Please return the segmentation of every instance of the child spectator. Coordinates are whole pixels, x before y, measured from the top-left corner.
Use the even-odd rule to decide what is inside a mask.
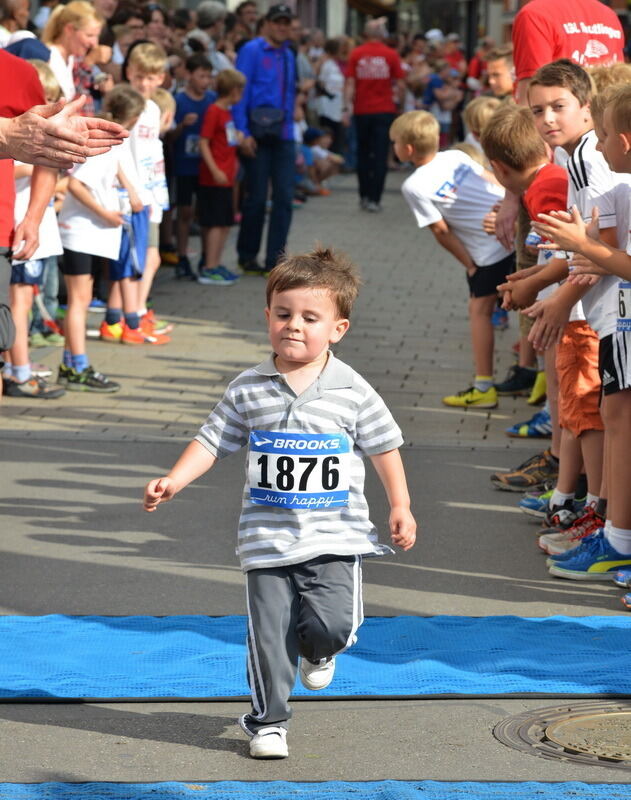
[[[463,113],[463,120],[468,131],[464,141],[469,144],[475,147],[481,152],[483,151],[480,141],[480,137],[484,129],[496,110],[500,107],[501,103],[497,98],[481,96],[470,101],[466,106]]]
[[[151,97],[160,110],[160,134],[162,138],[172,128],[176,110],[176,103],[172,94],[167,90],[163,88],[159,88],[154,91]]]
[[[184,89],[175,95],[176,105],[175,121],[176,127],[168,137],[174,144],[174,170],[176,189],[176,204],[177,210],[176,233],[178,260],[175,276],[183,278],[194,276],[187,253],[191,225],[198,192],[200,164],[199,140],[203,118],[208,108],[216,100],[216,94],[209,90],[212,80],[212,65],[204,54],[194,54],[186,60],[187,79]]]
[[[86,328],[87,310],[92,298],[93,278],[98,269],[99,259],[107,258],[116,259],[119,254],[123,216],[120,210],[118,192],[116,186],[120,155],[113,149],[106,153],[90,158],[72,171],[68,186],[68,191],[59,215],[59,226],[64,252],[62,267],[68,296],[67,310],[64,322],[65,346],[62,363],[59,368],[58,383],[70,390],[109,393],[118,391],[121,386],[93,368],[86,353]]]
[[[226,268],[221,262],[224,247],[231,227],[234,223],[233,188],[238,169],[237,147],[242,138],[241,134],[236,130],[230,109],[241,99],[246,81],[242,72],[230,69],[221,71],[216,78],[218,98],[207,110],[203,121],[199,143],[201,156],[199,179],[199,219],[202,229],[205,257],[205,266],[200,268],[198,282],[205,285],[231,286],[238,280],[238,276]]]
[[[411,161],[417,169],[402,185],[402,192],[420,228],[429,227],[437,241],[465,267],[469,289],[469,315],[475,374],[474,386],[442,400],[447,406],[493,408],[497,406],[497,395],[493,383],[493,362],[494,340],[491,318],[497,299],[497,283],[514,269],[513,255],[482,229],[483,218],[503,196],[503,191],[490,173],[462,152],[454,150],[439,152],[439,124],[427,111],[403,113],[393,124],[390,133],[397,157],[403,162]]]
[[[436,119],[440,127],[440,148],[445,149],[451,142],[451,133],[453,117],[453,111],[463,99],[463,92],[460,86],[460,78],[447,61],[436,61],[434,68],[434,73],[429,77],[423,98],[423,104]]]
[[[583,539],[579,546],[562,555],[551,557],[550,573],[564,577],[606,578],[621,567],[631,568],[631,502],[628,489],[628,456],[631,439],[631,368],[628,337],[631,326],[628,282],[631,278],[631,247],[627,239],[627,253],[607,244],[602,228],[597,232],[586,227],[584,213],[577,204],[572,210],[571,222],[545,215],[536,229],[553,239],[558,245],[585,258],[577,257],[576,273],[583,271],[590,273],[604,271],[621,277],[625,280],[618,285],[614,301],[616,328],[613,334],[600,340],[600,372],[602,380],[603,406],[608,453],[607,465],[608,503],[607,522],[596,533]],[[631,93],[628,84],[605,94],[600,123],[597,128],[600,149],[612,171],[623,174],[628,182],[631,171]],[[596,197],[592,218],[596,221],[601,211],[607,217],[606,207]],[[620,234],[625,220],[628,231],[630,220],[622,218],[617,227]],[[631,595],[624,597],[626,606],[631,608]],[[629,194],[627,186],[627,210]]]
[[[161,114],[159,108],[151,99],[152,93],[163,84],[166,72],[167,55],[161,46],[144,42],[136,45],[130,50],[127,61],[126,74],[130,85],[145,98],[145,108],[129,137],[132,162],[123,164],[123,170],[132,184],[137,187],[144,209],[141,213],[147,216],[149,224],[148,241],[142,278],[138,283],[138,307],[143,331],[151,336],[161,327],[147,307],[147,302],[153,281],[161,262],[159,251],[159,227],[165,207],[168,203],[164,167],[164,153],[160,133]]]
[[[240,374],[229,386],[223,398],[167,476],[150,481],[145,490],[144,507],[150,512],[213,467],[216,461],[248,445],[250,467],[244,492],[237,551],[246,575],[249,624],[247,667],[252,694],[252,710],[238,720],[250,740],[249,750],[252,758],[282,758],[288,755],[286,737],[291,711],[288,702],[299,669],[302,684],[313,691],[327,687],[334,676],[335,656],[352,645],[362,620],[360,563],[362,555],[379,555],[392,550],[377,542],[377,531],[369,519],[363,491],[363,454],[369,456],[386,491],[390,507],[389,527],[393,543],[408,551],[417,538],[399,448],[402,443],[400,431],[382,400],[363,378],[328,350],[345,335],[359,284],[355,266],[329,250],[320,249],[308,254],[286,257],[271,273],[266,286],[268,332],[273,353],[265,362]],[[326,455],[298,460],[292,454],[316,441],[327,442]],[[287,402],[293,409],[288,419]]]
[[[514,76],[513,49],[511,44],[507,44],[493,50],[488,54],[486,66],[486,79],[491,94],[496,98],[502,100],[512,99],[514,87]]]
[[[118,342],[129,345],[148,344],[166,344],[170,340],[168,336],[141,328],[138,310],[138,282],[142,276],[142,264],[144,253],[139,253],[133,223],[133,212],[142,211],[142,203],[120,164],[117,173],[120,206],[123,216],[121,242],[118,258],[109,261],[109,279],[111,283],[105,317],[100,327],[101,340]],[[145,99],[129,85],[118,85],[107,95],[104,108],[106,116],[131,132],[145,109]],[[124,156],[129,139],[122,146],[120,155]],[[141,241],[145,241],[141,234]]]
[[[312,190],[315,194],[326,195],[330,194],[330,189],[323,187],[323,182],[332,176],[338,174],[344,162],[343,157],[333,152],[329,149],[332,143],[332,136],[330,132],[316,128],[308,128],[303,135],[304,146],[310,150],[310,157],[306,162],[311,164],[308,168],[308,174],[312,184]]]

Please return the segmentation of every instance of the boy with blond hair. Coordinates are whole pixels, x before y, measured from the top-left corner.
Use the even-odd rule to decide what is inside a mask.
[[[348,260],[326,248],[284,259],[271,273],[266,286],[266,316],[272,353],[264,363],[247,370],[231,382],[222,399],[167,476],[150,481],[145,490],[144,509],[151,512],[210,469],[220,459],[247,446],[249,450],[248,475],[244,490],[237,551],[245,574],[248,615],[247,668],[253,708],[238,721],[249,738],[252,758],[287,758],[286,734],[291,712],[288,702],[298,670],[304,686],[312,690],[324,689],[333,679],[336,655],[353,645],[363,617],[361,597],[361,560],[364,555],[378,556],[392,550],[377,541],[377,531],[370,521],[363,491],[364,474],[363,455],[369,456],[386,491],[391,510],[389,523],[392,542],[406,551],[415,544],[416,530],[399,449],[403,441],[399,429],[381,398],[361,376],[331,353],[330,346],[339,342],[348,330],[350,313],[359,288],[357,269]]]
[[[420,228],[428,227],[440,245],[454,256],[465,268],[469,290],[469,316],[475,375],[472,387],[442,399],[446,406],[466,408],[470,407],[493,408],[497,406],[497,394],[493,384],[493,365],[494,337],[491,319],[497,298],[496,286],[514,269],[514,255],[482,230],[483,219],[503,196],[503,191],[492,174],[464,153],[456,150],[439,152],[439,126],[432,114],[422,111],[412,111],[402,115],[391,125],[390,136],[397,156],[402,162],[411,161],[417,169],[402,185],[402,192]]]
[[[614,572],[614,580],[621,585],[631,586],[631,499],[628,489],[628,455],[631,442],[631,314],[631,239],[627,238],[626,252],[615,248],[602,238],[602,230],[589,229],[580,208],[572,207],[570,220],[564,215],[543,215],[536,229],[556,242],[556,246],[581,254],[572,260],[574,275],[570,280],[583,281],[582,273],[615,275],[623,279],[610,297],[616,320],[616,331],[600,340],[599,364],[602,381],[603,403],[602,407],[607,438],[605,471],[607,476],[609,498],[607,522],[594,536],[585,539],[580,546],[566,553],[566,560],[554,566],[555,571],[561,569],[567,573],[563,577],[571,577],[570,570],[576,570],[579,560],[588,578],[606,577]],[[631,86],[625,85],[606,90],[594,105],[600,150],[612,171],[627,178],[620,191],[621,218],[618,227],[620,244],[624,243],[622,225],[629,229],[629,218],[623,215],[631,196],[629,185],[631,169]],[[596,200],[591,219],[595,224],[601,213],[601,204]],[[622,602],[631,609],[631,595],[626,595]]]
[[[464,141],[468,144],[470,144],[482,152],[482,148],[480,142],[480,137],[482,132],[493,115],[501,105],[501,101],[493,97],[480,96],[470,101],[465,107],[463,114],[463,120],[468,131]]]

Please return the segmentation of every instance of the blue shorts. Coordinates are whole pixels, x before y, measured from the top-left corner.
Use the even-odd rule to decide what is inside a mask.
[[[45,263],[45,259],[38,259],[17,263],[13,263],[11,267],[11,274],[10,283],[13,284],[41,285],[42,281]]]
[[[144,272],[149,232],[149,207],[147,206],[140,212],[132,213],[123,226],[119,256],[117,260],[109,260],[109,280],[118,281],[124,278],[140,278]]]

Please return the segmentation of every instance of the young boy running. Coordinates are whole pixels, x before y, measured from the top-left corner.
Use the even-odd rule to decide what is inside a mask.
[[[605,241],[600,228],[600,239],[589,237],[584,215],[578,208],[573,208],[571,223],[545,214],[537,229],[555,241],[557,245],[579,254],[593,263],[587,265],[578,257],[575,272],[600,273],[599,268],[624,279],[616,286],[615,304],[617,321],[615,333],[601,339],[599,352],[603,397],[603,411],[607,434],[606,465],[609,499],[607,523],[593,535],[583,540],[580,546],[552,559],[551,572],[564,577],[586,577],[590,579],[607,577],[621,568],[631,568],[631,499],[628,489],[628,456],[631,445],[631,360],[630,356],[631,306],[629,293],[631,274],[631,238],[626,252],[616,249]],[[628,85],[612,90],[604,109],[599,134],[599,147],[611,169],[628,177],[631,171],[631,91]],[[631,608],[631,596],[627,595],[622,602]],[[631,194],[627,186],[627,208]]]
[[[250,755],[255,758],[285,758],[288,754],[286,735],[291,712],[288,702],[299,666],[302,685],[313,690],[326,688],[334,676],[335,656],[352,645],[363,618],[361,598],[361,557],[392,552],[378,541],[363,492],[364,473],[363,454],[370,458],[386,491],[390,507],[389,526],[393,543],[407,551],[415,542],[416,530],[400,454],[401,433],[381,398],[359,374],[332,355],[328,347],[340,341],[348,329],[350,312],[360,284],[355,266],[326,248],[308,254],[287,257],[271,272],[266,288],[268,332],[273,353],[266,361],[240,374],[229,386],[222,399],[167,476],[150,481],[145,490],[144,508],[153,511],[211,468],[219,459],[248,446],[248,469],[239,528],[237,551],[245,574],[248,612],[247,672],[252,694],[252,709],[238,721],[250,738]]]
[[[410,111],[397,118],[389,131],[397,157],[404,163],[411,161],[417,169],[403,184],[402,192],[420,228],[429,227],[437,241],[465,267],[469,290],[469,315],[475,374],[474,386],[442,400],[446,406],[492,408],[497,406],[497,394],[493,381],[494,332],[491,320],[497,299],[497,287],[514,268],[514,256],[493,237],[489,237],[482,229],[483,219],[505,193],[492,174],[464,153],[456,150],[438,152],[440,130],[435,118],[426,111]]]

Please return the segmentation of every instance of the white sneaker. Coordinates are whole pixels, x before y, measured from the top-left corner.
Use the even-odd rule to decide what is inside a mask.
[[[331,682],[333,678],[335,670],[335,659],[333,656],[330,660],[322,664],[314,664],[305,658],[301,658],[300,668],[299,673],[302,684],[305,688],[316,691],[326,688]]]
[[[288,757],[288,748],[286,740],[287,732],[285,728],[273,726],[260,729],[250,740],[249,748],[251,757],[256,758],[267,758],[271,759]]]

